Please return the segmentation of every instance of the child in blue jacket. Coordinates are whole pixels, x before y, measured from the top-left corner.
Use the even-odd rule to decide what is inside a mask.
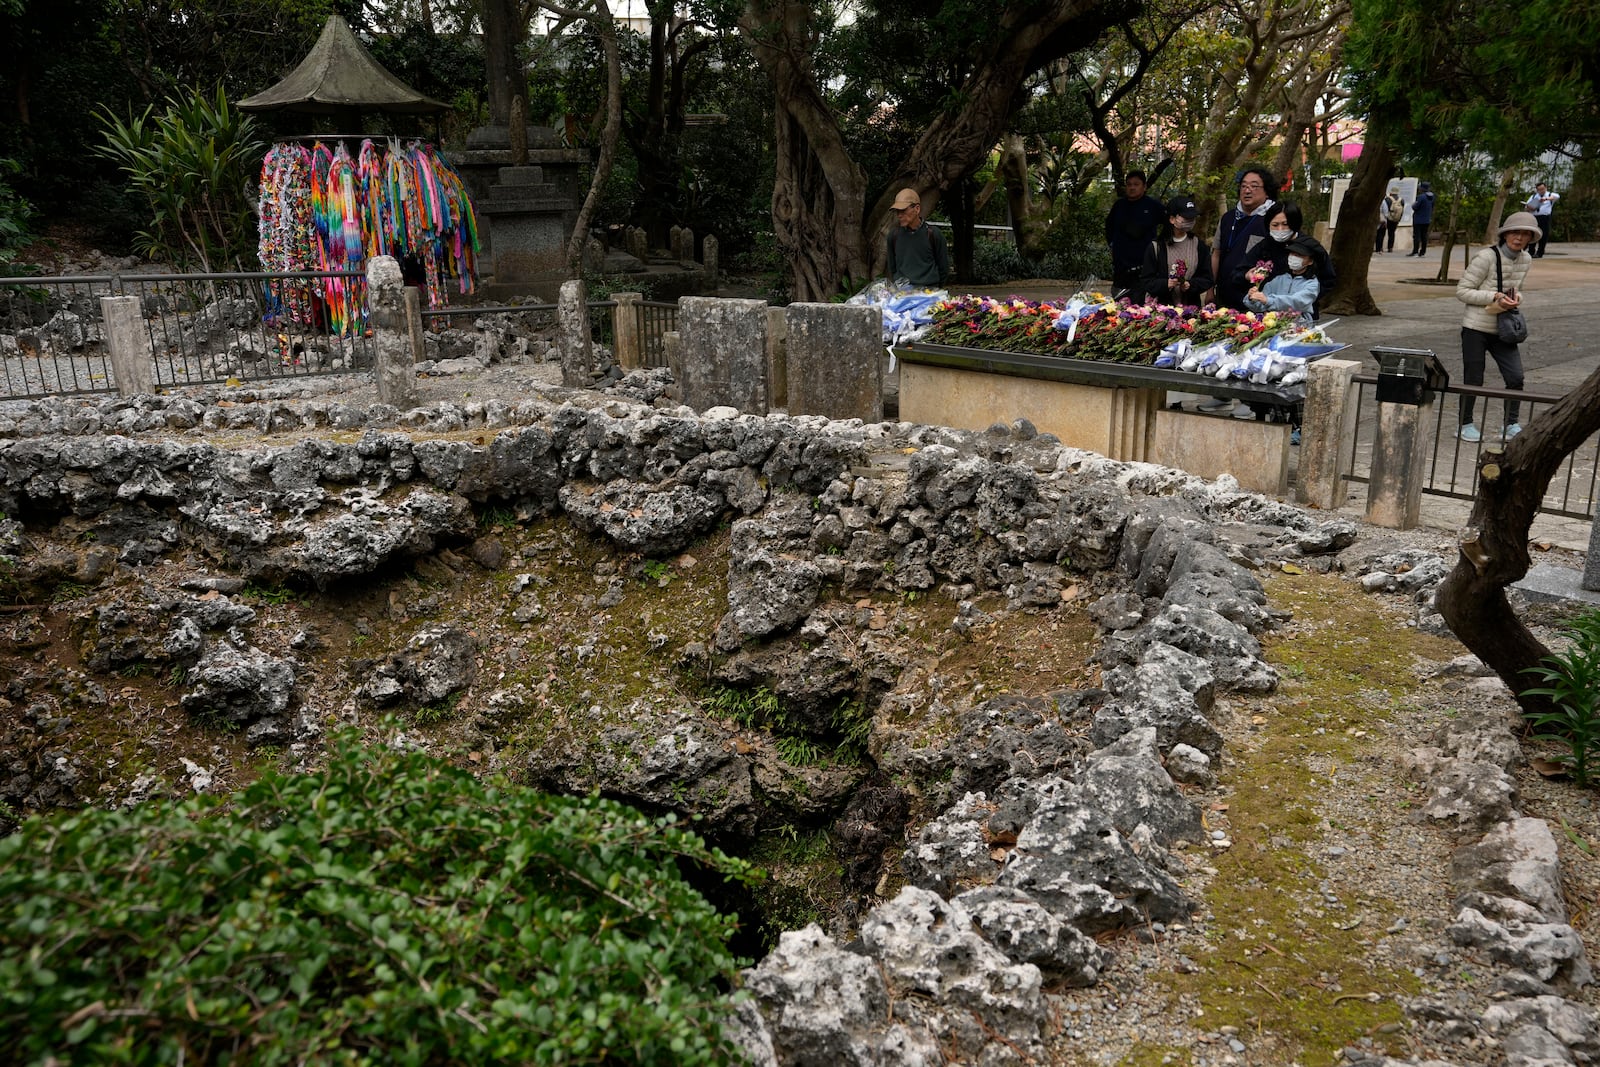
[[[1320,291],[1320,285],[1314,271],[1313,253],[1309,246],[1298,240],[1292,240],[1287,244],[1284,270],[1265,280],[1251,278],[1251,287],[1245,295],[1245,305],[1252,311],[1259,313],[1274,311],[1295,316],[1301,325],[1309,325],[1312,320],[1312,308]]]

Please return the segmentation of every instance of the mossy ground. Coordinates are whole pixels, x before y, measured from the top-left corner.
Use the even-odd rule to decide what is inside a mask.
[[[1394,1057],[1408,1056],[1405,1018],[1398,998],[1419,993],[1422,980],[1374,947],[1397,916],[1396,906],[1325,859],[1329,841],[1387,840],[1386,825],[1404,820],[1412,792],[1398,778],[1389,751],[1390,714],[1419,686],[1418,664],[1449,659],[1463,651],[1457,643],[1408,629],[1399,610],[1341,577],[1276,573],[1265,583],[1272,606],[1292,612],[1293,622],[1264,641],[1266,658],[1281,673],[1280,689],[1268,700],[1226,700],[1228,747],[1221,779],[1225,799],[1207,806],[1207,826],[1225,830],[1232,846],[1211,856],[1193,932],[1200,936],[1182,947],[1198,968],[1191,973],[1163,970],[1157,979],[1171,994],[1171,1010],[1198,1032],[1234,1034],[1249,1048],[1244,1064],[1337,1064],[1339,1049],[1366,1040]],[[1196,1063],[1194,1048],[1144,1046],[1128,1050],[1121,1067]],[[1369,801],[1355,826],[1346,807],[1332,815],[1326,799],[1333,791],[1361,790]],[[1445,915],[1448,886],[1440,886],[1437,913]]]

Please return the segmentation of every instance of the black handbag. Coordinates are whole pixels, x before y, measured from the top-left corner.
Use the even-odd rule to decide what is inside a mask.
[[[1508,344],[1519,344],[1528,338],[1528,329],[1526,319],[1519,307],[1500,313],[1497,317],[1496,326],[1499,339]],[[1497,247],[1492,247],[1495,256],[1498,292],[1503,292],[1502,258]]]

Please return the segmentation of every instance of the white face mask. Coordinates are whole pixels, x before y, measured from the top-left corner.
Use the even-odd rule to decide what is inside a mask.
[[[1193,229],[1195,220],[1179,217],[1173,224],[1175,231],[1179,233],[1186,233]]]
[[[1270,237],[1275,241],[1280,243],[1285,242],[1293,235],[1293,231],[1285,229],[1281,230],[1274,229],[1269,231]]]
[[[1306,258],[1296,255],[1291,255],[1287,257],[1287,266],[1292,271],[1298,271],[1302,269],[1306,266]]]

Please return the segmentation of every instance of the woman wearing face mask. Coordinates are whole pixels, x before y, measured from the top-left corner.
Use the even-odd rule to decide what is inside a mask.
[[[1314,273],[1313,252],[1305,238],[1293,238],[1284,244],[1284,269],[1264,281],[1254,283],[1245,295],[1245,303],[1250,310],[1260,313],[1272,311],[1295,316],[1303,326],[1311,322],[1311,310],[1320,291],[1320,285]]]
[[[1173,196],[1167,206],[1168,218],[1156,240],[1147,249],[1139,280],[1130,297],[1136,301],[1140,299],[1175,305],[1198,305],[1206,299],[1214,283],[1211,268],[1211,248],[1194,234],[1193,230],[1198,211],[1195,200],[1188,193]]]
[[[1270,262],[1272,276],[1284,271],[1287,245],[1293,240],[1305,244],[1311,259],[1311,274],[1318,280],[1319,290],[1317,304],[1330,295],[1337,280],[1331,257],[1324,246],[1309,235],[1302,232],[1302,214],[1296,203],[1278,202],[1269,210],[1267,218],[1268,240],[1259,243],[1253,251],[1250,263],[1245,265],[1243,271],[1262,261]],[[1312,320],[1320,317],[1319,307],[1314,305],[1311,311]],[[1249,285],[1240,272],[1241,287]]]

